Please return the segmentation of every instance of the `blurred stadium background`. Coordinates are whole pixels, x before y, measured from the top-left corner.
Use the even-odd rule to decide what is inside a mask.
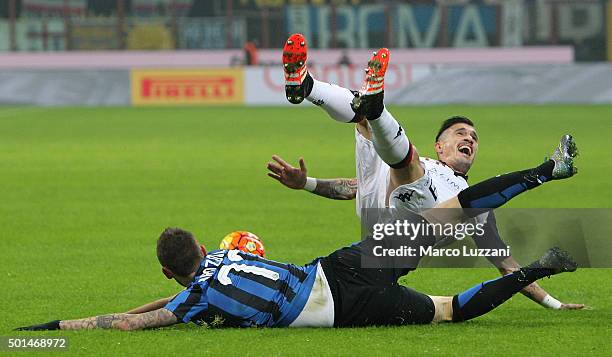
[[[393,49],[392,65],[387,80],[387,101],[395,104],[461,103],[612,103],[612,66],[602,63],[612,61],[612,0],[449,0],[427,1],[310,0],[4,0],[0,5],[0,104],[123,106],[132,105],[189,105],[214,104],[285,105],[279,50],[288,34],[299,31],[305,34],[311,48],[311,70],[318,78],[357,89],[362,81],[361,68],[368,58],[370,49],[386,46]]]

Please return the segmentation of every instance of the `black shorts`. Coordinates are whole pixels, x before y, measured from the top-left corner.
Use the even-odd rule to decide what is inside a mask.
[[[428,296],[404,286],[398,284],[397,280],[413,269],[407,268],[362,268],[362,241],[351,246],[340,249],[320,260],[321,265],[326,276],[334,301],[335,316],[334,321],[334,327],[386,325],[426,324],[431,322],[434,316],[435,309],[432,299]]]

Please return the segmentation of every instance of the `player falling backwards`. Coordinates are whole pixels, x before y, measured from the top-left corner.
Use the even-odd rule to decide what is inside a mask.
[[[307,66],[307,44],[302,34],[294,34],[286,41],[283,52],[287,100],[297,105],[305,99],[322,108],[335,120],[344,123],[356,123],[355,139],[356,143],[355,150],[357,177],[352,179],[316,179],[308,177],[304,159],[299,160],[299,168],[294,167],[278,156],[272,156],[276,162],[268,162],[269,175],[288,187],[295,189],[305,189],[321,196],[333,199],[356,199],[357,214],[360,215],[363,208],[378,208],[390,206],[400,206],[417,212],[430,208],[454,196],[468,186],[467,175],[478,151],[479,139],[472,121],[465,117],[455,116],[444,121],[435,138],[435,149],[439,160],[419,157],[415,147],[409,143],[401,127],[383,106],[384,86],[384,76],[389,60],[388,49],[381,49],[372,58],[366,71],[366,80],[361,92],[354,91],[317,80],[310,75]],[[393,136],[393,147],[384,150],[396,150],[407,153],[405,158],[398,158],[389,165],[377,152],[373,121],[365,120],[366,114],[381,117],[375,126],[380,136],[383,131]],[[554,298],[534,282],[521,292],[534,301],[552,309],[583,309],[583,304],[565,304]],[[506,248],[505,244],[500,237],[492,211],[486,219],[485,234],[473,239],[479,248]],[[503,276],[521,267],[512,256],[502,257],[488,257],[489,261],[497,267]],[[558,157],[565,151],[572,157],[577,154],[572,136],[564,136],[552,158]],[[369,95],[374,96],[373,104],[369,105],[370,113],[366,113],[366,106],[362,101]]]
[[[576,270],[576,264],[567,253],[557,248],[550,249],[538,261],[502,277],[484,282],[453,296],[426,295],[399,284],[397,280],[412,268],[363,268],[361,258],[372,254],[368,249],[371,238],[338,250],[326,257],[316,259],[309,264],[301,266],[276,262],[236,250],[218,250],[207,253],[190,232],[171,227],[162,233],[157,242],[157,255],[165,276],[178,282],[186,289],[171,298],[158,300],[125,313],[105,315],[73,320],[57,320],[42,324],[23,327],[19,330],[70,330],[99,328],[129,330],[167,326],[181,322],[193,322],[210,326],[261,327],[331,327],[422,324],[447,321],[458,322],[469,320],[491,311],[528,285],[543,277]],[[494,177],[466,189],[435,207],[487,210],[498,207],[517,195],[551,180],[567,178],[574,174],[573,159],[570,150],[561,148],[553,159],[535,168]],[[414,151],[390,115],[383,115],[382,92],[367,91],[363,97],[364,113],[372,128],[374,145],[380,157],[395,170],[391,176],[398,188],[409,173],[405,168],[411,164]],[[430,223],[457,222],[476,215],[472,210],[451,210],[454,216],[440,216],[440,210],[425,210],[418,215],[408,210],[398,210],[407,221],[419,222],[423,216]],[[369,77],[375,87],[378,77],[373,70]]]

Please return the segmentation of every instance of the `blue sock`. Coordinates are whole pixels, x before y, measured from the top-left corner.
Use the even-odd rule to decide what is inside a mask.
[[[473,217],[487,210],[499,207],[521,193],[536,187],[551,179],[554,166],[554,161],[550,160],[537,167],[527,170],[515,172],[494,177],[469,187],[458,194],[458,198],[461,205],[464,209],[473,209],[465,211],[467,215]]]
[[[499,278],[481,283],[453,297],[453,321],[456,322],[468,320],[484,314],[492,310],[510,298],[525,287],[540,278],[554,274],[550,269],[543,268],[535,263],[534,264]]]

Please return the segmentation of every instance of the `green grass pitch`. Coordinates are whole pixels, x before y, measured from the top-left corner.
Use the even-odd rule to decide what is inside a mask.
[[[295,164],[299,155],[305,158],[311,177],[354,177],[353,128],[329,120],[321,110],[309,105],[288,108],[156,108],[150,109],[0,108],[0,250],[2,254],[0,269],[0,336],[69,336],[71,353],[94,354],[120,354],[219,353],[225,355],[395,355],[432,353],[448,355],[549,354],[610,355],[612,269],[585,269],[541,281],[542,285],[561,300],[587,304],[591,308],[584,311],[547,311],[519,295],[488,315],[466,323],[394,328],[325,329],[203,329],[192,325],[140,332],[97,331],[18,333],[11,330],[21,325],[121,311],[179,291],[179,286],[163,277],[155,256],[155,239],[166,226],[181,226],[194,232],[211,250],[227,232],[239,229],[251,230],[264,239],[269,258],[302,264],[360,238],[354,202],[331,201],[302,192],[287,190],[266,176],[265,164],[275,152]],[[580,148],[579,175],[571,180],[553,183],[515,199],[510,207],[610,207],[610,182],[612,163],[605,148],[612,134],[612,106],[440,106],[436,107],[391,107],[422,155],[433,155],[433,137],[442,119],[452,114],[469,115],[476,123],[481,138],[480,153],[469,177],[473,183],[493,175],[538,164],[565,131],[574,133]],[[402,282],[430,294],[453,294],[498,274],[492,269],[421,269],[408,275]]]

